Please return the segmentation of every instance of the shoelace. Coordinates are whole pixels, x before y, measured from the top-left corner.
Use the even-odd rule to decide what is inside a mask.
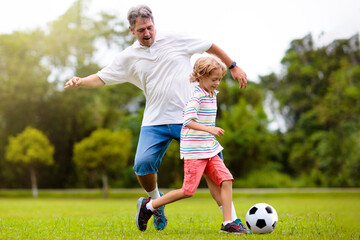
[[[143,210],[144,217],[143,217],[146,222],[150,219],[151,215],[152,215],[150,210],[147,209],[145,205],[144,207],[144,212]]]
[[[234,232],[236,232],[241,229],[240,228],[238,225],[234,224],[232,225],[231,226],[229,229],[234,229]]]
[[[246,229],[245,225],[241,222],[242,223],[238,223],[240,224],[238,225],[241,230],[246,230]]]
[[[163,211],[159,209],[156,209],[154,213],[155,216],[157,217],[161,217],[161,216],[163,213]]]

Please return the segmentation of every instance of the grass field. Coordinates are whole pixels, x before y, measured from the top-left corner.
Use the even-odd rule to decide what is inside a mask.
[[[207,191],[196,193],[193,198],[187,199],[169,205],[165,208],[168,219],[168,227],[162,231],[155,231],[151,221],[146,232],[141,232],[137,229],[135,224],[136,202],[138,197],[143,195],[140,191],[119,192],[109,199],[98,198],[93,193],[89,193],[91,197],[86,197],[86,192],[78,192],[80,197],[74,197],[75,193],[68,197],[70,193],[48,192],[47,194],[40,192],[40,199],[35,199],[24,197],[14,197],[16,192],[0,192],[0,239],[236,239],[240,238],[245,239],[360,239],[360,190],[356,190],[302,191],[252,191],[244,192],[235,190],[233,200],[239,217],[245,221],[246,212],[254,203],[265,202],[271,205],[276,209],[279,216],[279,222],[275,230],[270,234],[260,235],[256,234],[239,236],[219,233],[222,218],[221,213]]]

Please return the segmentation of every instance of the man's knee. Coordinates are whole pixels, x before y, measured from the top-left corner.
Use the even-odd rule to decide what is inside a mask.
[[[141,175],[146,175],[152,173],[157,173],[157,168],[155,165],[153,160],[149,160],[149,158],[141,158],[143,159],[136,158],[134,164],[133,169],[136,175],[143,176]]]

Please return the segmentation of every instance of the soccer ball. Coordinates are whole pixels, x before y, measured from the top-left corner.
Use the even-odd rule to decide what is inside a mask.
[[[272,232],[275,228],[278,221],[278,216],[276,211],[273,207],[268,204],[264,203],[258,203],[254,205],[248,210],[248,211],[246,215],[246,223],[249,229],[254,233],[268,233]]]

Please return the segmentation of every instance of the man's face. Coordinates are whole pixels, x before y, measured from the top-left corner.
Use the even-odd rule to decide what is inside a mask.
[[[155,27],[151,19],[152,18],[136,18],[135,28],[133,30],[130,26],[129,28],[132,33],[137,39],[141,45],[148,47],[149,47],[153,44],[155,40],[156,32]]]

